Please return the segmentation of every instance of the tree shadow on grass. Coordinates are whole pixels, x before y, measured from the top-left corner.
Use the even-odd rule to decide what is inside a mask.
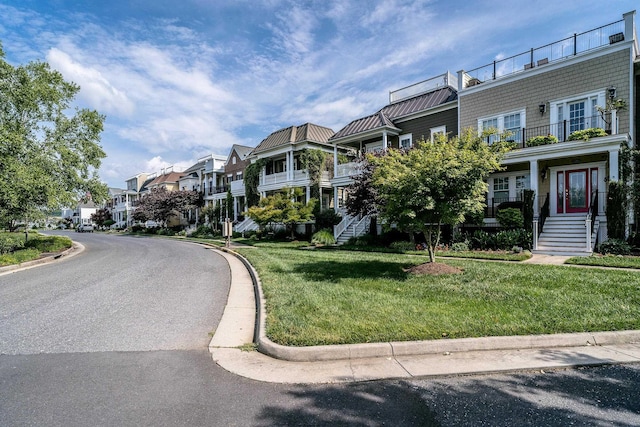
[[[306,280],[319,282],[334,281],[345,279],[359,279],[363,280],[372,279],[406,280],[409,274],[405,271],[406,265],[401,263],[389,262],[355,261],[340,262],[330,261],[318,261],[301,263],[295,266],[296,273],[303,274]]]

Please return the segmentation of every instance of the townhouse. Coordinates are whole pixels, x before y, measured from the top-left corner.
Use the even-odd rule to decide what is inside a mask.
[[[534,191],[534,250],[550,253],[589,254],[597,242],[607,240],[607,228],[605,212],[608,182],[621,180],[619,171],[621,147],[631,147],[637,130],[634,120],[637,99],[636,84],[638,80],[638,45],[634,22],[635,12],[629,12],[619,21],[496,61],[469,71],[458,71],[458,96],[459,130],[470,127],[479,130],[495,129],[497,133],[486,138],[489,144],[506,131],[517,148],[508,153],[502,163],[506,169],[492,175],[488,181],[487,216],[492,217],[500,203],[521,201],[525,190]],[[586,138],[584,130],[601,129],[600,133],[588,131]],[[614,108],[625,104],[624,110]]]

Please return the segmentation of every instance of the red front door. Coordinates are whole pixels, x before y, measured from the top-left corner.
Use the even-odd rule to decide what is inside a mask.
[[[565,171],[564,195],[565,213],[586,213],[589,209],[589,169],[580,169],[578,170]]]

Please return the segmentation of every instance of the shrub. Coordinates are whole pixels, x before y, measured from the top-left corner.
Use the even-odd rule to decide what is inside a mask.
[[[503,227],[508,228],[522,228],[524,223],[524,218],[522,213],[519,209],[513,208],[507,208],[501,209],[496,213],[496,219]]]
[[[360,236],[356,237],[352,237],[348,240],[347,245],[352,246],[378,246],[378,243],[376,237],[369,234],[367,234]]]
[[[462,242],[457,242],[452,244],[450,248],[452,250],[450,251],[459,252],[469,251],[469,243],[466,241],[460,241]]]
[[[38,236],[28,240],[24,247],[28,248],[32,248],[37,250],[40,252],[56,252],[72,247],[72,241],[68,237],[62,236]]]
[[[557,137],[553,135],[549,135],[545,136],[537,136],[530,138],[526,141],[526,145],[527,147],[531,147],[550,144],[554,144],[559,142]]]
[[[587,141],[591,138],[597,137],[608,136],[604,129],[600,128],[588,128],[590,129],[579,130],[572,133],[567,139],[569,141],[578,140],[582,140]]]
[[[9,234],[0,235],[0,254],[5,254],[13,252],[20,249],[24,247],[24,236],[21,234],[14,234],[16,235]]]
[[[610,238],[615,239],[623,240],[625,236],[626,220],[627,208],[628,204],[627,199],[627,188],[622,182],[614,181],[610,181],[608,187],[608,195],[606,203],[606,213],[608,234]]]
[[[496,240],[495,235],[487,232],[483,230],[476,230],[473,234],[471,240],[471,246],[476,249],[486,250],[489,249],[494,249],[496,244]]]
[[[329,229],[338,224],[339,224],[343,217],[332,209],[323,209],[314,215],[315,217],[316,229],[318,230]]]
[[[599,252],[604,255],[608,254],[617,255],[627,255],[631,253],[631,247],[626,241],[618,239],[609,239],[599,245]]]
[[[403,252],[406,251],[411,251],[416,249],[416,245],[415,244],[408,241],[395,241],[397,242],[393,242],[388,246],[392,249]]]
[[[317,232],[312,236],[311,241],[312,244],[321,245],[330,245],[335,244],[335,239],[332,231],[328,229],[324,229]]]
[[[503,250],[511,250],[515,247],[520,247],[524,249],[531,249],[532,243],[532,233],[522,229],[513,229],[511,230],[504,230],[497,233],[495,237],[496,243],[496,249]]]
[[[211,238],[214,236],[211,227],[207,225],[201,225],[197,227],[197,229],[190,234],[191,237],[200,238]]]

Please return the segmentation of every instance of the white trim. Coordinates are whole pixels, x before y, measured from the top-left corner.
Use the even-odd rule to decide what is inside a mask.
[[[504,121],[505,117],[508,116],[518,114],[520,115],[520,129],[525,128],[526,126],[526,107],[518,110],[511,110],[477,118],[477,122],[478,134],[481,135],[484,129],[483,124],[484,121],[496,119],[497,121],[497,128],[500,133],[505,132]],[[516,136],[515,140],[519,140],[522,135],[514,135]]]
[[[434,141],[434,136],[439,133],[445,134],[445,136],[447,132],[446,129],[446,125],[441,125],[443,126],[433,127],[435,128],[430,128],[430,137],[432,144]]]
[[[609,179],[606,173],[606,162],[593,162],[589,163],[584,163],[572,164],[550,167],[549,172],[550,176],[549,181],[550,186],[549,191],[549,216],[565,216],[578,215],[576,214],[566,213],[558,214],[557,209],[557,173],[561,171],[584,169],[598,168],[598,185],[599,193],[603,193],[606,192],[606,183],[605,178]],[[599,196],[599,210],[598,214],[604,214],[604,198]],[[591,190],[592,183],[590,181],[589,190]],[[586,214],[580,213],[583,217]],[[589,180],[590,178],[590,171],[589,173]]]
[[[398,146],[400,149],[405,148],[411,148],[413,145],[412,134],[410,133],[407,134],[399,135]],[[409,142],[407,147],[403,147],[402,145],[402,141],[404,140],[408,140]]]

